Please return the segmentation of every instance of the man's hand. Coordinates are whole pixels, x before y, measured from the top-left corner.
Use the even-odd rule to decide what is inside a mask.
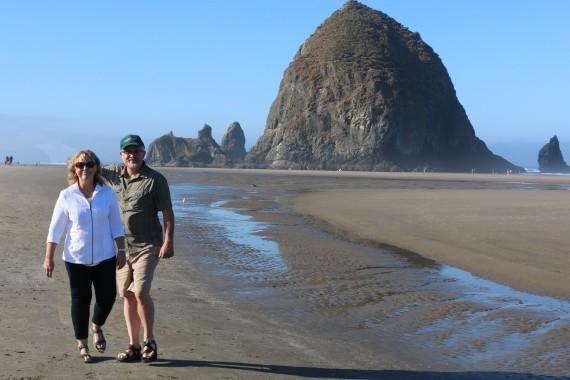
[[[174,214],[172,209],[166,209],[162,211],[163,216],[164,228],[164,241],[160,249],[158,257],[161,258],[169,258],[174,256],[173,244],[174,228]]]
[[[158,257],[161,258],[170,258],[175,255],[174,254],[173,245],[171,241],[165,241],[161,247],[159,253]]]
[[[126,263],[126,256],[125,252],[118,252],[116,256],[117,264],[117,269],[119,269],[123,268]]]

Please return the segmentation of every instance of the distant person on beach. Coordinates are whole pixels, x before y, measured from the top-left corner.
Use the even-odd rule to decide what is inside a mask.
[[[125,250],[124,233],[117,201],[113,190],[102,182],[100,160],[91,150],[82,150],[71,157],[68,162],[68,187],[61,191],[56,202],[48,232],[45,256],[43,267],[48,278],[52,277],[54,269],[54,253],[64,231],[66,231],[63,252],[63,258],[68,275],[71,292],[71,313],[75,336],[81,356],[86,363],[93,362],[87,342],[88,336],[90,307],[93,286],[95,290],[95,303],[91,327],[95,348],[102,353],[106,348],[106,341],[101,328],[109,315],[116,298],[116,267],[125,266]]]
[[[113,187],[121,206],[123,224],[126,232],[127,254],[127,264],[117,272],[117,283],[119,294],[124,300],[124,313],[130,342],[128,348],[116,356],[119,362],[130,362],[142,359],[146,362],[155,361],[158,356],[158,349],[153,330],[154,320],[154,304],[150,295],[151,283],[159,260],[173,257],[174,216],[168,184],[164,176],[147,166],[144,160],[145,146],[139,135],[127,135],[120,142],[120,155],[123,165],[114,165],[103,167],[102,176]],[[162,212],[164,227],[164,233],[159,218],[158,212]],[[140,342],[141,327],[144,335],[142,348]]]

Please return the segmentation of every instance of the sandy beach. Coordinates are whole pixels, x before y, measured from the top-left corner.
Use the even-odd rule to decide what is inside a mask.
[[[567,281],[570,270],[569,241],[567,225],[570,218],[570,189],[552,190],[525,190],[451,189],[391,190],[334,190],[303,195],[296,202],[297,209],[328,223],[334,228],[361,239],[375,241],[416,252],[434,260],[461,268],[482,277],[525,291],[570,299],[570,288]]]
[[[160,263],[153,291],[157,309],[156,330],[161,360],[150,365],[117,363],[113,356],[128,344],[119,299],[105,328],[109,350],[92,365],[84,365],[77,356],[69,313],[69,289],[63,263],[57,261],[53,280],[46,279],[41,268],[49,219],[58,192],[66,186],[64,167],[0,167],[0,229],[3,273],[0,279],[3,343],[0,358],[0,379],[87,378],[182,378],[230,379],[271,378],[412,379],[516,379],[561,378],[570,372],[570,327],[567,281],[570,265],[567,250],[569,241],[565,227],[570,216],[570,177],[394,173],[309,172],[160,168],[171,184],[177,219],[175,259]],[[453,267],[506,286],[506,290],[455,276]],[[252,224],[251,242],[244,242],[232,229]],[[237,227],[228,226],[233,217]]]

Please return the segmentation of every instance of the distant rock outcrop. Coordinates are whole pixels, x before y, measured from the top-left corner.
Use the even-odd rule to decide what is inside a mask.
[[[539,169],[541,172],[558,173],[566,173],[570,172],[570,167],[566,163],[563,158],[560,148],[558,139],[555,134],[540,150],[538,154],[538,159]]]
[[[198,139],[175,137],[172,132],[162,136],[152,142],[149,147],[146,159],[149,164],[165,166],[210,166],[221,167],[226,166],[226,156],[220,147],[212,137],[212,130],[210,126],[206,124],[198,133]]]
[[[264,133],[245,158],[249,166],[284,168],[313,169],[390,170],[421,170],[425,168],[446,171],[525,171],[493,153],[476,135],[467,115],[458,100],[451,80],[440,58],[421,38],[385,14],[354,1],[350,1],[329,17],[300,48],[284,74],[277,96],[270,109]]]
[[[234,122],[228,128],[222,140],[222,147],[219,146],[212,136],[212,129],[207,123],[198,133],[198,138],[189,138],[177,137],[171,132],[156,139],[149,146],[146,160],[150,165],[167,166],[226,167],[236,166],[241,163],[245,155],[245,137],[240,125],[238,122]]]
[[[242,162],[246,154],[245,145],[245,136],[243,130],[238,122],[233,122],[228,128],[222,139],[221,148],[225,153],[228,160],[228,164],[231,165]]]

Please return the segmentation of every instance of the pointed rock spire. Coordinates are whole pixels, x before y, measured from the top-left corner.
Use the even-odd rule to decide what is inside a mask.
[[[229,126],[224,135],[222,139],[221,146],[222,149],[225,153],[228,158],[230,163],[233,164],[243,161],[246,154],[245,145],[245,136],[243,130],[238,122],[232,122]]]
[[[555,134],[540,150],[538,156],[539,170],[542,172],[559,173],[563,173],[570,172],[570,167],[566,163],[563,158],[561,150],[560,151],[559,140]]]

